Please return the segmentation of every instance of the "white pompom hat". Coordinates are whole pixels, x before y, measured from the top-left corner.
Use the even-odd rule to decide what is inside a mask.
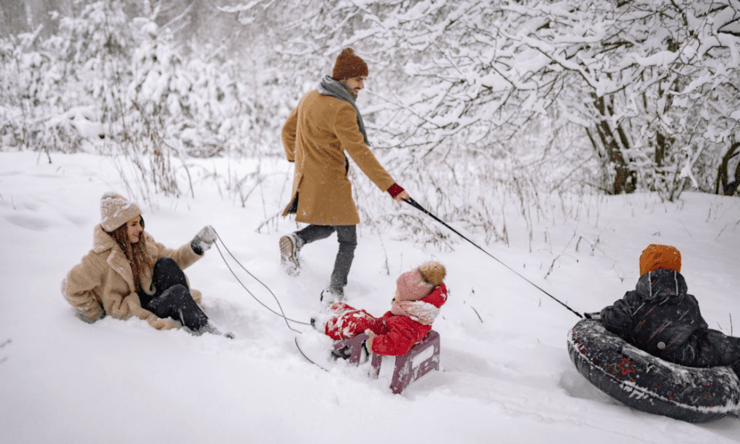
[[[137,204],[128,200],[122,196],[114,192],[107,192],[102,196],[100,205],[101,217],[101,226],[107,232],[111,232],[137,216],[141,216],[141,211]]]

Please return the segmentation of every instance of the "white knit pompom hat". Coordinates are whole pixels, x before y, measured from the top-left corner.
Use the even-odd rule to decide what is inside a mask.
[[[122,196],[114,192],[107,192],[102,196],[100,205],[101,217],[101,226],[107,232],[111,232],[137,216],[141,216],[141,211],[137,204],[128,200]]]

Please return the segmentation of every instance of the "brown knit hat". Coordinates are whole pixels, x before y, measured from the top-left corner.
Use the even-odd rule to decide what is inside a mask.
[[[101,217],[101,226],[107,232],[111,232],[137,216],[141,216],[141,209],[134,203],[129,201],[122,196],[114,192],[107,192],[102,196],[100,205]]]
[[[642,253],[639,260],[640,270],[640,275],[659,269],[671,270],[681,272],[681,254],[675,247],[663,245],[650,244]]]
[[[336,59],[332,74],[332,78],[335,80],[340,80],[357,77],[367,77],[369,72],[368,67],[364,60],[355,54],[352,48],[344,48]]]
[[[418,268],[402,274],[397,280],[397,288],[398,294],[397,299],[400,301],[415,301],[423,298],[429,294],[434,287],[442,283],[446,273],[445,267],[441,264],[437,262],[427,262]]]

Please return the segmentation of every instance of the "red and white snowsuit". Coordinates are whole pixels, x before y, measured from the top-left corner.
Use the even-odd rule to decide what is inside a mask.
[[[326,324],[325,333],[333,339],[338,340],[353,337],[369,329],[376,334],[372,342],[372,353],[397,356],[406,354],[412,346],[421,341],[428,334],[432,327],[432,323],[442,305],[446,302],[448,293],[444,283],[440,283],[432,289],[431,293],[417,301],[394,301],[392,310],[387,312],[381,318],[376,318],[364,310],[358,310],[343,302],[338,302],[331,305],[330,309],[332,316]]]

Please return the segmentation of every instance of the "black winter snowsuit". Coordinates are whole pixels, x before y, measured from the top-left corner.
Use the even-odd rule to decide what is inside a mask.
[[[626,293],[624,297],[601,311],[601,321],[606,328],[635,346],[667,361],[690,367],[732,366],[736,373],[740,374],[740,338],[727,336],[718,331],[710,329],[701,315],[698,302],[695,297],[687,293],[687,285],[684,278],[679,272],[668,270],[655,270],[640,277],[635,289]]]

